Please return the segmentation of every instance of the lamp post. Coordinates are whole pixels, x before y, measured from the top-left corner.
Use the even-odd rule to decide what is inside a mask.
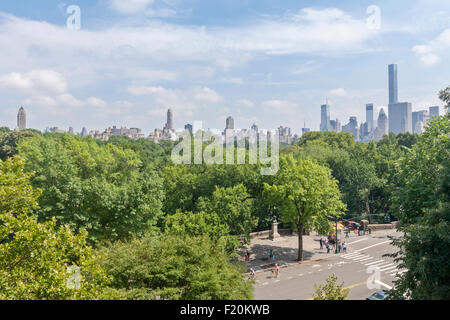
[[[339,253],[338,252],[338,233],[337,235],[338,229],[338,218],[336,215],[335,230],[335,254]]]

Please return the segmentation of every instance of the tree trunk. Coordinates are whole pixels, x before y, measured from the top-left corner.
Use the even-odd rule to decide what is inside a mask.
[[[366,192],[365,202],[366,206],[366,213],[369,214],[370,214],[370,210],[369,199],[369,192]]]
[[[298,261],[303,261],[303,228],[304,230],[303,225],[299,225],[298,228]]]

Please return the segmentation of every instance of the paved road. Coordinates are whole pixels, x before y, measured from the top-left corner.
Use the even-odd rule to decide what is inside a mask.
[[[362,300],[379,290],[367,288],[367,279],[375,273],[367,273],[368,268],[379,267],[380,274],[381,290],[392,286],[397,274],[405,271],[398,269],[392,258],[382,256],[398,250],[389,243],[388,235],[397,237],[401,234],[393,230],[386,230],[349,240],[347,253],[343,253],[318,261],[296,265],[281,269],[278,278],[273,277],[271,272],[265,272],[257,274],[256,282],[254,287],[255,299],[260,300],[264,299],[273,300],[303,300],[310,299],[314,289],[314,284],[323,284],[328,276],[333,273],[338,277],[339,283],[344,282],[344,287],[349,288],[350,292],[348,298],[354,300]]]

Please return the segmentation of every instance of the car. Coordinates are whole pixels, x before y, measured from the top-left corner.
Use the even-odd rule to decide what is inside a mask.
[[[365,300],[387,300],[388,296],[387,292],[383,291],[379,291],[373,294]]]

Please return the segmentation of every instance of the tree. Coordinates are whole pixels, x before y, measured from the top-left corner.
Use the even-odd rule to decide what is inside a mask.
[[[220,248],[215,245],[208,236],[166,235],[148,235],[140,240],[136,238],[130,241],[115,243],[101,251],[107,256],[102,265],[115,277],[111,285],[121,291],[128,299],[145,300],[161,299],[178,300],[221,300],[252,299],[252,284],[244,279],[244,269],[238,264],[230,263],[230,256]]]
[[[325,233],[331,229],[330,216],[336,217],[342,215],[346,208],[345,204],[340,200],[341,196],[336,180],[332,178],[330,169],[320,165],[308,159],[297,161],[290,155],[285,157],[281,158],[280,169],[273,185],[265,184],[266,195],[270,202],[279,208],[283,221],[294,225],[298,233],[298,241],[299,245],[298,256],[299,261],[303,261],[303,241],[302,237],[305,230],[315,229],[321,233]]]
[[[8,131],[3,134],[0,134],[0,160],[5,161],[8,157],[12,157],[18,153],[17,147],[22,140],[32,137],[38,134],[35,130],[26,129],[28,130],[16,131]]]
[[[450,299],[450,271],[448,264],[450,257],[450,232],[450,182],[450,117],[448,113],[431,121],[417,143],[399,163],[399,187],[396,191],[394,198],[396,213],[399,218],[400,229],[405,235],[401,238],[393,240],[393,244],[398,247],[399,251],[392,255],[399,264],[399,268],[407,269],[395,283],[395,288],[388,293],[392,299],[446,299]],[[449,101],[449,97],[443,92],[441,96]]]
[[[313,300],[346,300],[349,293],[349,289],[343,289],[344,283],[337,284],[337,275],[333,274],[326,279],[326,284],[318,286],[314,283],[315,292],[313,295]]]
[[[100,241],[104,241],[128,238],[134,235],[141,235],[150,226],[155,225],[161,215],[161,208],[164,197],[162,187],[162,181],[156,172],[150,168],[142,168],[142,163],[134,151],[120,148],[111,144],[105,145],[100,145],[93,139],[64,134],[54,135],[36,136],[23,141],[19,146],[20,155],[26,159],[26,169],[36,173],[31,182],[34,187],[42,189],[42,195],[39,199],[40,209],[35,212],[40,221],[46,221],[55,216],[59,225],[69,225],[73,231],[78,232],[83,229],[88,230],[90,243],[94,244]]]
[[[32,189],[29,183],[31,175],[23,172],[24,163],[20,158],[15,157],[0,163],[0,198],[6,194],[8,202],[5,206],[1,200],[2,205],[0,209],[0,300],[6,299],[21,300],[46,299],[54,300],[65,299],[99,299],[118,298],[119,296],[108,290],[110,278],[99,265],[90,247],[86,245],[86,232],[74,235],[66,225],[57,229],[55,219],[41,224],[28,214],[38,207],[36,200],[40,193]],[[75,266],[79,269],[80,281],[79,286],[69,287],[68,280],[71,275],[70,266]]]
[[[251,214],[252,206],[252,199],[248,193],[244,185],[240,184],[234,187],[226,188],[216,187],[211,199],[203,198],[199,199],[197,207],[199,211],[204,211],[213,214],[217,214],[223,224],[227,226],[231,235],[243,235],[248,239],[251,231],[256,225],[256,219],[253,218]]]
[[[0,136],[5,133],[11,132],[9,131],[11,130],[7,127],[0,127]]]
[[[179,211],[173,215],[169,215],[165,217],[165,232],[169,234],[181,236],[208,236],[216,246],[220,246],[225,249],[231,255],[240,244],[236,236],[230,236],[230,229],[215,212],[208,213],[203,211],[197,212],[183,212]]]

